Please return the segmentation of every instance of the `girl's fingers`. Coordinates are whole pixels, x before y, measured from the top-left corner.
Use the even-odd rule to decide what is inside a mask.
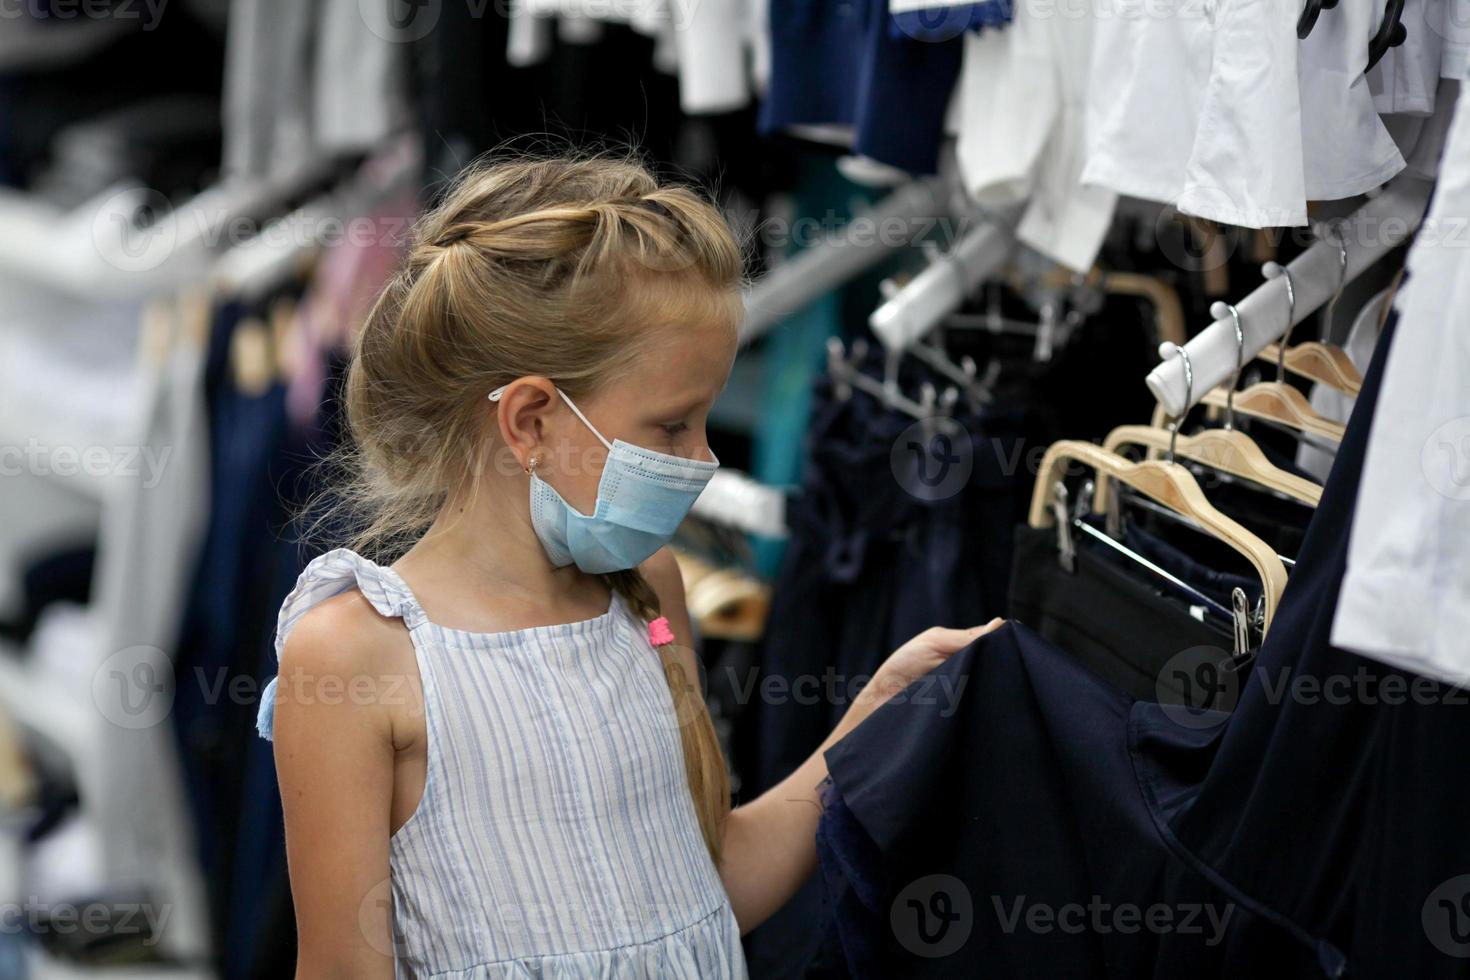
[[[950,652],[955,652],[968,645],[976,639],[1003,625],[1004,620],[998,617],[986,624],[965,629],[939,628],[934,631],[934,643],[937,648]]]

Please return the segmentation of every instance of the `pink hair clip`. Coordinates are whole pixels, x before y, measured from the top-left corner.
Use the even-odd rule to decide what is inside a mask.
[[[672,643],[675,638],[668,621],[667,617],[660,617],[648,622],[648,633],[650,644],[656,647]]]

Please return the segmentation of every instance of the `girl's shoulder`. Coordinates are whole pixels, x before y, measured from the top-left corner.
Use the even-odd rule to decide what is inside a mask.
[[[275,702],[284,695],[287,700],[313,699],[316,703],[348,702],[382,714],[393,730],[403,727],[394,707],[405,699],[380,696],[378,692],[401,692],[406,688],[422,690],[413,643],[406,626],[414,626],[416,605],[391,570],[344,548],[320,555],[307,564],[281,608],[275,638],[278,672],[265,696],[257,726],[263,736],[273,737]]]
[[[285,599],[279,614],[275,642],[277,653],[281,651],[291,631],[307,613],[343,593],[353,590],[362,597],[363,604],[339,603],[339,607],[357,610],[356,615],[366,617],[370,609],[378,618],[401,619],[410,630],[424,620],[423,611],[404,581],[391,567],[381,565],[347,548],[338,548],[318,556],[310,561],[299,575],[295,586]]]

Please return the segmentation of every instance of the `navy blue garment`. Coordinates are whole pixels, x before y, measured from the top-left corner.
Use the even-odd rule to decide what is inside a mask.
[[[1225,607],[1230,609],[1232,594],[1236,588],[1243,589],[1252,608],[1262,595],[1263,588],[1259,579],[1216,569],[1197,560],[1184,551],[1140,529],[1130,526],[1124,528],[1124,544],[1128,547],[1196,588]]]
[[[283,816],[271,743],[257,736],[253,714],[243,728],[237,717],[232,740],[244,762],[238,771],[242,786],[238,820],[232,849],[233,863],[227,920],[225,961],[230,965],[227,980],[264,980],[293,969],[295,944],[285,850]],[[316,489],[317,461],[328,457],[340,441],[342,426],[342,392],[348,366],[344,356],[328,357],[326,394],[311,423],[287,427],[280,452],[268,473],[276,506],[269,526],[260,529],[260,540],[271,542],[262,548],[262,571],[268,579],[267,599],[253,615],[249,630],[253,653],[239,668],[249,673],[259,692],[278,670],[273,644],[276,614],[310,558],[326,549],[325,541],[303,541],[301,534],[318,514],[294,519]]]
[[[1072,893],[1077,888],[1146,905],[1203,883],[1245,916],[1232,915],[1224,942],[1207,948],[1158,933],[1098,934],[1071,946],[1019,934],[996,937],[977,900],[978,959],[986,975],[1151,976],[1242,974],[1247,976],[1464,977],[1470,948],[1470,847],[1462,830],[1470,795],[1462,769],[1470,717],[1464,694],[1330,647],[1328,640],[1369,428],[1393,331],[1392,320],[1382,336],[1286,594],[1254,667],[1215,694],[1230,711],[1189,713],[1101,690],[1095,678],[1062,668],[1068,657],[1042,655],[1020,625],[999,632],[939,669],[970,678],[960,712],[997,715],[947,739],[933,709],[887,705],[826,755],[833,779],[828,807],[846,806],[882,857],[863,876],[881,884],[885,901],[906,881],[932,867],[961,878],[975,895]],[[1306,677],[1314,684],[1283,695],[1283,679]],[[1347,697],[1333,697],[1333,678],[1358,684]],[[885,975],[924,976],[926,962]],[[878,927],[870,920],[845,924],[844,933]],[[946,852],[927,865],[924,846]],[[1016,679],[1017,648],[1026,677]],[[957,809],[965,822],[946,823]]]
[[[891,15],[889,27],[890,36],[895,39],[909,38],[922,41],[941,41],[956,37],[965,31],[999,27],[1009,23],[1013,17],[1013,6],[1011,0],[985,0],[985,2],[962,4],[900,12]]]
[[[1013,527],[1026,513],[1028,474],[1017,463],[1025,446],[1021,419],[1001,415],[959,417],[967,445],[946,446],[943,434],[924,448],[911,418],[886,409],[870,396],[856,391],[846,401],[835,396],[829,378],[819,379],[802,488],[788,503],[789,542],[776,583],[760,660],[768,680],[794,689],[779,711],[762,711],[758,770],[753,776],[757,791],[770,787],[802,763],[840,720],[850,702],[845,689],[828,698],[828,675],[838,684],[865,678],[898,646],[932,625],[977,625],[1005,612],[1013,545]],[[971,471],[952,495],[923,500],[924,481],[946,476],[934,459],[941,454],[969,457]],[[795,685],[807,677],[823,678],[823,689],[812,696]]]
[[[1339,958],[1335,951],[1173,849],[1162,836],[1134,774],[1127,736],[1131,699],[1022,624],[1010,623],[960,652],[877,711],[825,755],[830,773],[817,847],[852,977],[1148,978],[1323,975]],[[1180,728],[1187,740],[1209,739],[1213,731]],[[1169,928],[1140,929],[1150,914]]]
[[[891,35],[886,0],[772,0],[770,11],[771,37],[771,76],[767,95],[757,121],[762,133],[776,132],[797,124],[852,126],[854,152],[913,173],[936,173],[946,109],[959,72],[963,39],[956,33],[935,42]]]
[[[269,603],[271,555],[267,534],[279,506],[269,470],[281,450],[286,429],[285,388],[274,383],[258,394],[238,391],[231,376],[229,352],[234,329],[251,310],[231,301],[216,310],[204,371],[204,386],[210,421],[210,514],[181,633],[175,669],[194,683],[179,683],[173,713],[197,846],[208,890],[215,947],[224,966],[235,842],[240,814],[240,755],[249,743],[241,737],[241,721],[253,714],[254,705],[215,695],[241,675],[250,675]]]
[[[743,789],[751,798],[787,776],[813,753],[847,710],[851,696],[893,650],[928,627],[974,625],[1005,613],[1015,523],[1024,517],[1029,479],[1021,460],[1027,447],[1021,420],[1000,414],[959,418],[965,431],[949,446],[940,434],[926,447],[911,418],[886,410],[871,396],[855,391],[846,402],[835,397],[829,379],[818,381],[802,489],[788,504],[789,540],[777,578],[760,657],[762,678],[747,713],[755,733],[756,770],[745,777]],[[747,948],[752,976],[776,978],[813,975],[821,970],[810,961],[819,940],[811,925],[819,914],[821,891],[815,875],[783,909],[752,933]],[[946,472],[941,461],[953,455],[970,458],[970,474],[951,496],[942,496]],[[925,478],[933,482],[936,499],[926,499]]]
[[[1170,826],[1181,845],[1254,892],[1269,896],[1311,930],[1328,935],[1345,950],[1353,977],[1465,977],[1470,970],[1470,903],[1465,900],[1470,861],[1464,814],[1470,813],[1470,781],[1465,780],[1466,745],[1470,745],[1470,699],[1465,692],[1334,648],[1329,642],[1372,414],[1396,324],[1396,315],[1385,325],[1275,623],[1228,727],[1209,761],[1209,775],[1194,790],[1177,776],[1202,763],[1170,750],[1159,715],[1140,709],[1132,728],[1141,758],[1147,758]]]
[[[1173,693],[1181,704],[1190,676],[1212,663],[1219,669],[1232,660],[1233,635],[1227,623],[1196,617],[1190,606],[1169,592],[1161,579],[1144,580],[1113,558],[1116,553],[1079,535],[1072,571],[1063,567],[1058,558],[1056,529],[1016,528],[1014,562],[1008,605],[1008,618],[1019,620],[1120,691],[1138,699],[1151,700]]]

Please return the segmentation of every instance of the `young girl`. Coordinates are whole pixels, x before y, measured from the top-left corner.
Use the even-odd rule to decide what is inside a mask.
[[[344,490],[373,511],[357,550],[333,550],[311,561],[281,610],[276,642],[280,672],[261,703],[260,732],[274,739],[298,929],[298,978],[450,977],[744,977],[740,936],[780,907],[814,869],[822,750],[771,791],[732,810],[725,766],[699,689],[679,571],[664,546],[717,465],[706,444],[705,421],[731,370],[741,318],[741,251],[718,211],[690,189],[661,185],[637,163],[601,158],[505,162],[469,173],[423,222],[405,268],[387,285],[356,342],[345,402],[360,479]],[[894,652],[851,706],[823,750],[895,692],[994,625],[966,630],[932,628]],[[361,555],[403,552],[391,565]]]

